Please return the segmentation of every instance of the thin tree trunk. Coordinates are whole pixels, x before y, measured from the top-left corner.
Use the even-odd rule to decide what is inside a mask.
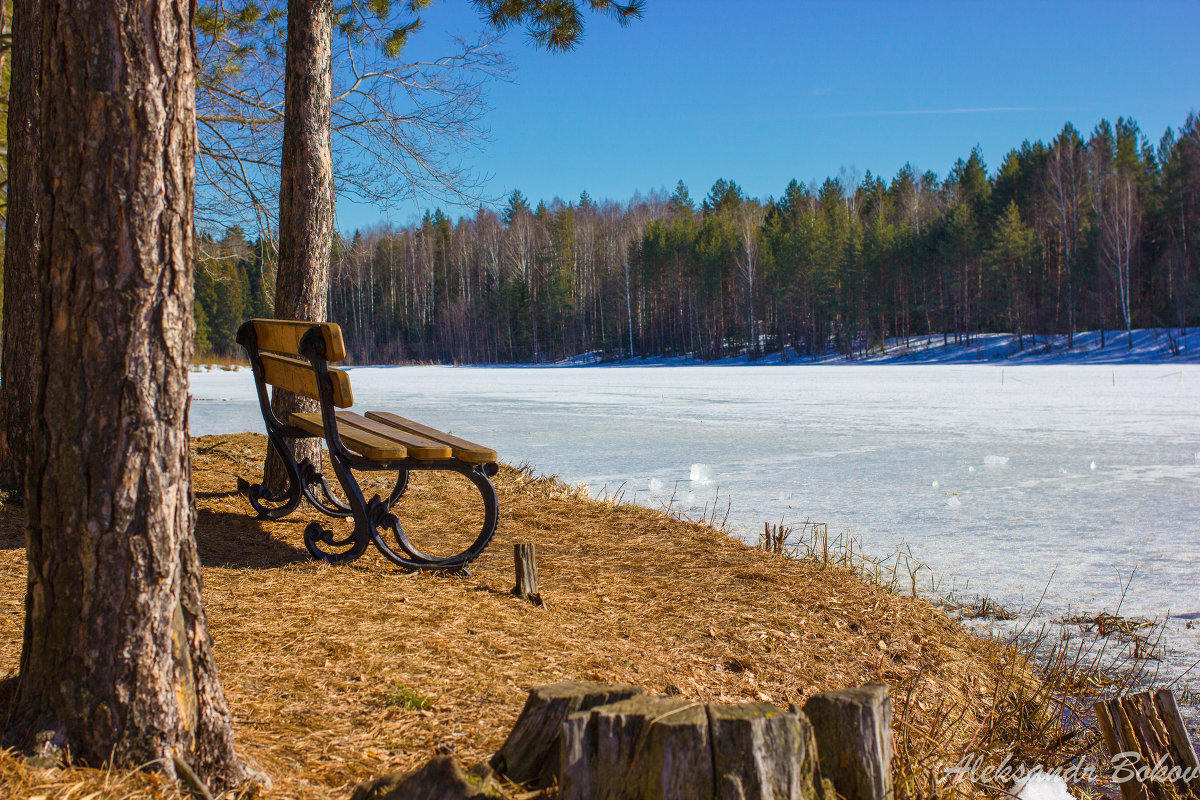
[[[3,335],[3,375],[0,384],[0,490],[22,503],[27,460],[31,447],[31,414],[39,364],[37,326],[40,304],[38,294],[38,230],[39,218],[38,143],[40,80],[41,3],[36,0],[13,0],[12,55],[8,126],[8,204],[4,260]]]
[[[192,229],[195,141],[192,5],[184,0],[47,0],[43,8],[41,199],[39,325],[33,334],[44,342],[44,362],[37,378],[27,503],[28,580],[23,650],[8,739],[51,758],[66,749],[77,762],[133,767],[149,764],[174,776],[176,757],[187,763],[214,791],[232,787],[247,778],[232,746],[231,718],[221,690],[201,600],[201,576],[195,541],[188,448],[188,365],[192,350]]]
[[[285,80],[285,118],[281,168],[279,269],[276,283],[275,318],[320,322],[326,320],[334,216],[333,175],[331,144],[332,52],[333,0],[289,0]],[[271,404],[276,416],[285,419],[291,411],[316,411],[316,402],[276,389]],[[263,485],[272,490],[280,490],[287,481],[282,462],[269,448]],[[296,440],[293,445],[297,461],[307,459],[320,466],[320,440]]]

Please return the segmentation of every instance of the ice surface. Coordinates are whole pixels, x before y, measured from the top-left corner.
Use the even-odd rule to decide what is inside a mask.
[[[808,518],[829,523],[831,533],[850,530],[870,552],[884,557],[905,542],[946,589],[965,586],[1010,608],[1032,608],[1056,567],[1041,613],[1048,620],[1072,612],[1116,611],[1124,576],[1138,566],[1120,613],[1128,615],[1187,615],[1200,609],[1200,364],[1004,366],[998,365],[947,365],[482,368],[478,367],[363,367],[350,370],[358,409],[391,409],[496,448],[504,459],[599,488],[637,487],[640,501],[658,508],[680,480],[674,507],[695,515],[731,500],[729,523],[752,541],[765,521],[799,524]],[[252,378],[248,371],[193,371],[191,425],[196,435],[262,429]],[[1185,669],[1200,655],[1200,630],[1173,619],[1167,631],[1168,670]],[[984,468],[988,454],[1010,457],[1005,468]],[[647,475],[662,481],[664,494],[646,493]]]

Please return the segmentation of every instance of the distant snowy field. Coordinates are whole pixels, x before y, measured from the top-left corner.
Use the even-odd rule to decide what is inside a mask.
[[[939,577],[938,589],[984,593],[1015,610],[1032,608],[1049,580],[1042,616],[1053,619],[1071,611],[1114,611],[1131,568],[1137,568],[1121,614],[1171,616],[1168,671],[1177,675],[1200,655],[1200,610],[1200,365],[1179,360],[1151,364],[979,365],[633,366],[579,368],[364,367],[351,370],[357,408],[391,409],[495,447],[509,463],[529,462],[538,469],[655,507],[670,503],[697,517],[719,491],[721,508],[731,499],[730,523],[752,541],[765,521],[799,523],[809,517],[861,538],[868,552],[885,556],[905,544]],[[191,422],[194,435],[263,429],[248,371],[194,371]]]

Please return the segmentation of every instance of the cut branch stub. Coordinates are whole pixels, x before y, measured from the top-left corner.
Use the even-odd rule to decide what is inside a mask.
[[[830,781],[834,790],[845,800],[890,800],[892,796],[892,740],[891,736],[892,704],[886,684],[869,684],[860,688],[819,693],[808,700],[803,709],[813,728],[817,745],[821,775]]]
[[[605,800],[609,798],[641,798],[645,800],[712,797],[713,789],[713,765],[706,710],[702,704],[675,698],[640,696],[570,715],[562,726],[561,799],[566,800]]]
[[[543,605],[539,589],[536,561],[536,551],[534,543],[515,543],[514,550],[515,585],[511,593],[536,605]]]
[[[803,714],[793,711],[785,712],[773,705],[762,703],[748,703],[736,705],[711,704],[707,708],[715,781],[715,797],[719,800],[820,800],[826,796],[817,761],[816,742],[812,726]]]
[[[634,686],[565,681],[536,688],[530,692],[525,705],[506,741],[490,762],[496,771],[518,784],[546,785],[559,771],[561,741],[561,726],[570,714],[619,701],[641,694],[643,690]]]

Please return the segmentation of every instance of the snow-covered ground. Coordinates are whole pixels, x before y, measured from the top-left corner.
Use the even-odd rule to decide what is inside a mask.
[[[1041,335],[1017,337],[1007,333],[973,334],[969,345],[956,344],[953,335],[888,339],[886,351],[875,350],[868,355],[856,354],[852,359],[833,351],[814,358],[789,349],[786,356],[776,351],[753,360],[741,355],[706,362],[690,356],[635,358],[622,363],[648,365],[766,365],[783,364],[988,363],[1037,364],[1200,363],[1200,330],[1167,328],[1134,330],[1128,335],[1123,331],[1106,330],[1102,339],[1100,331],[1078,332],[1069,341],[1067,335]],[[598,363],[601,359],[599,352],[588,352],[559,362],[553,366],[576,366]]]
[[[653,506],[667,505],[697,516],[718,497],[734,528],[753,540],[764,521],[798,523],[810,517],[860,538],[868,551],[883,557],[906,544],[938,580],[938,590],[978,592],[1016,610],[1032,608],[1049,581],[1041,616],[1049,620],[1071,612],[1115,611],[1125,582],[1136,567],[1121,614],[1172,617],[1168,628],[1169,674],[1179,674],[1200,655],[1200,606],[1200,366],[1178,361],[1164,364],[965,364],[765,366],[627,366],[580,368],[364,367],[351,370],[357,408],[392,409],[496,447],[507,462],[522,463]],[[214,370],[193,373],[192,432],[202,434],[262,429],[249,372]]]

